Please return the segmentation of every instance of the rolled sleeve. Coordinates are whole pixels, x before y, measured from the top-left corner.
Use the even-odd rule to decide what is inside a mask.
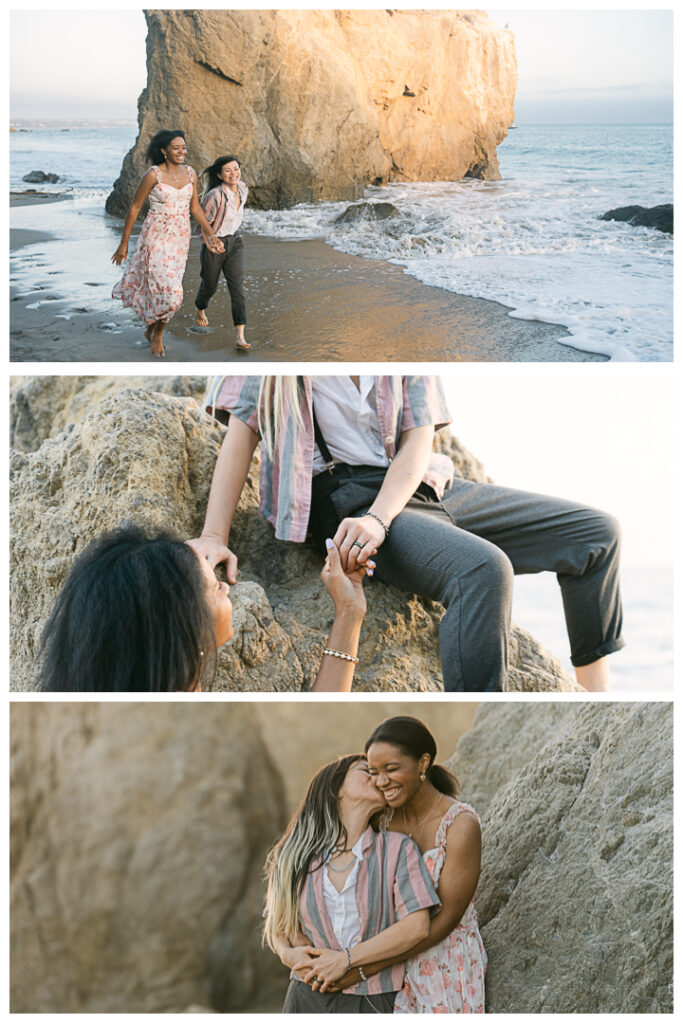
[[[203,402],[203,407],[207,412],[218,411],[223,411],[235,416],[252,429],[255,433],[259,434],[258,419],[258,400],[261,378],[257,376],[226,376],[213,378],[209,380]]]
[[[451,418],[447,405],[441,379],[436,376],[416,376],[403,377],[403,406],[402,427],[403,431],[422,426],[433,425],[437,431],[451,423]]]
[[[430,909],[432,915],[437,912],[441,904],[417,844],[410,837],[404,836],[398,856],[393,890],[396,919],[400,920],[410,914],[422,909]]]

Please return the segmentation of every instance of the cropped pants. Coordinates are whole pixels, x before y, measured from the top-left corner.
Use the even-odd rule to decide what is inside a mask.
[[[561,591],[573,665],[581,667],[623,647],[619,570],[620,534],[618,521],[606,513],[565,500],[494,485],[456,479],[440,501],[424,485],[392,523],[388,538],[377,551],[375,578],[406,591],[440,602],[447,609],[439,628],[440,654],[446,691],[501,691],[507,674],[513,575],[549,571],[556,573]],[[333,535],[339,522],[347,516],[362,515],[371,505],[387,471],[368,467],[337,467],[338,486],[330,494],[325,472],[314,478],[311,527],[318,542]]]
[[[233,325],[246,325],[246,307],[243,289],[244,273],[244,262],[243,241],[240,234],[221,236],[225,251],[221,253],[214,253],[203,243],[200,256],[201,281],[195,302],[196,309],[205,310],[218,287],[221,271],[225,278],[230,297]]]

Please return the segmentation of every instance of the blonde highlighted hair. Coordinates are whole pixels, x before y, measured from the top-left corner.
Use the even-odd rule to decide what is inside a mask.
[[[294,936],[299,926],[299,906],[302,889],[314,859],[319,858],[321,868],[327,856],[340,845],[346,845],[347,833],[339,817],[338,796],[346,775],[352,766],[366,758],[361,753],[341,757],[320,769],[311,781],[305,796],[282,837],[268,855],[265,871],[267,882],[266,908],[264,917],[263,942],[274,951],[277,935]]]

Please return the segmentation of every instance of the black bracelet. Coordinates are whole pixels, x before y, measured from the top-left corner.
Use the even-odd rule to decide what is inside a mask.
[[[371,511],[367,511],[366,515],[370,516],[377,520],[383,528],[385,532],[385,540],[389,533],[389,528],[377,514]]]
[[[347,957],[348,967],[349,971],[352,968],[350,952],[348,947],[345,947],[345,952]]]

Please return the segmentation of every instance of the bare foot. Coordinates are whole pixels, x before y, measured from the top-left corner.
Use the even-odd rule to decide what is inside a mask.
[[[195,319],[198,326],[203,327],[207,327],[209,322],[208,321],[205,310],[203,310],[196,308],[196,312]]]
[[[151,335],[152,335],[153,324],[149,324],[146,328],[144,332],[144,336],[150,345],[152,344],[152,339]]]
[[[159,320],[154,326],[150,339],[151,354],[157,357],[165,357],[165,351],[163,343],[163,338],[164,322]]]
[[[246,340],[243,336],[238,336],[236,340],[236,346],[237,350],[245,351],[250,350],[251,346]]]

